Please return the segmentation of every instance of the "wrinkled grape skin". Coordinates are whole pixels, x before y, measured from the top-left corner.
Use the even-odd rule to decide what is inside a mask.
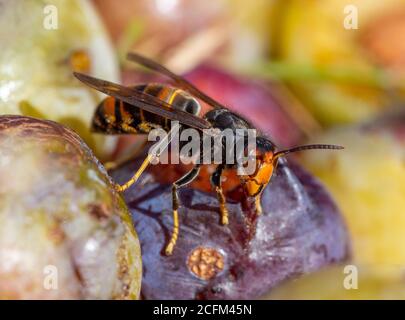
[[[125,193],[125,198],[130,210],[141,242],[144,270],[141,295],[146,299],[254,299],[267,292],[285,279],[314,271],[326,265],[345,260],[350,253],[348,236],[344,223],[335,205],[321,185],[301,168],[282,160],[269,186],[265,189],[262,202],[264,212],[258,219],[255,228],[255,218],[245,201],[236,200],[243,198],[239,189],[233,191],[228,199],[230,222],[228,226],[219,225],[218,203],[214,193],[203,192],[194,188],[184,188],[180,190],[181,207],[179,211],[180,219],[180,235],[172,257],[163,256],[164,248],[170,234],[172,225],[170,184],[155,181],[173,174],[173,167],[156,166],[143,176],[139,182]],[[225,256],[225,269],[211,280],[201,280],[191,273],[186,266],[187,258],[191,251],[199,246],[215,248]],[[140,159],[116,170],[112,174],[117,181],[124,182],[140,164]]]

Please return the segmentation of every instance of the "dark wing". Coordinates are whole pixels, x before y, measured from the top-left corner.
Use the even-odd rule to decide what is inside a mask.
[[[175,108],[171,105],[151,95],[117,84],[104,80],[99,79],[80,73],[74,72],[75,77],[87,85],[110,96],[112,96],[129,104],[146,111],[173,120],[190,127],[201,130],[211,128],[211,125],[208,121],[186,112]]]
[[[170,78],[175,81],[178,85],[189,92],[193,95],[198,98],[215,108],[227,109],[226,107],[204,93],[194,86],[194,85],[184,78],[174,73],[156,62],[138,54],[132,52],[127,54],[127,59],[137,63],[152,70],[162,74]]]

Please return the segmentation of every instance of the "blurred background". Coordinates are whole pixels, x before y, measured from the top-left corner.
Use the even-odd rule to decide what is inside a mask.
[[[188,0],[126,0],[20,1],[0,0],[0,112],[26,115],[56,120],[76,130],[102,160],[111,160],[125,153],[128,147],[137,141],[132,137],[116,138],[92,135],[88,130],[92,113],[101,96],[82,86],[72,75],[72,70],[88,72],[98,77],[127,84],[149,81],[167,81],[125,60],[126,52],[136,51],[156,60],[176,72],[184,75],[206,93],[248,118],[282,148],[304,143],[333,143],[345,146],[344,152],[316,152],[303,154],[295,159],[322,181],[332,195],[345,217],[352,241],[352,264],[359,268],[358,290],[347,290],[341,285],[345,276],[344,267],[331,267],[287,284],[264,298],[404,298],[405,294],[403,279],[405,262],[405,95],[405,0],[374,1],[370,0],[224,0],[210,1]],[[57,8],[56,26],[52,9]]]

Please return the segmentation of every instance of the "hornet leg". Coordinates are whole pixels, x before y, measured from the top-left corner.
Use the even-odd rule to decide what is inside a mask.
[[[216,191],[218,200],[220,206],[219,207],[221,219],[221,224],[226,225],[229,223],[228,215],[228,211],[226,207],[226,199],[223,193],[222,187],[221,184],[221,176],[224,168],[223,165],[219,165],[214,172],[211,177],[211,182]]]
[[[180,188],[185,186],[191,183],[198,175],[200,171],[200,166],[195,166],[194,168],[178,180],[172,184],[172,195],[173,217],[173,229],[171,237],[169,242],[166,247],[165,251],[166,255],[171,255],[176,244],[178,236],[179,230],[179,219],[178,217],[179,199],[177,190]]]
[[[175,133],[179,128],[179,126],[174,126],[166,136],[156,144],[155,143],[153,152],[149,152],[148,155],[141,165],[140,167],[130,180],[129,180],[123,185],[116,185],[116,190],[120,192],[124,191],[137,181],[141,175],[149,165],[153,159],[157,159],[161,155],[163,151],[167,149],[170,143],[176,135]]]
[[[256,213],[257,215],[261,215],[262,213],[261,198],[262,192],[259,193],[259,194],[255,196],[255,205]]]
[[[122,185],[116,184],[115,187],[118,192],[122,192],[126,190],[127,189],[138,180],[141,175],[145,170],[150,163],[151,160],[153,156],[152,155],[148,155],[141,165],[140,167],[131,178],[126,183]]]

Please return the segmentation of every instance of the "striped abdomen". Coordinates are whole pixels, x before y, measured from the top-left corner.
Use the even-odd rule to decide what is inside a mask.
[[[113,97],[107,97],[97,107],[93,120],[92,127],[94,131],[111,134],[130,133],[147,133],[154,128],[162,128],[167,131],[170,130],[170,120],[162,117],[142,110],[126,103]],[[200,110],[200,106],[196,99],[183,90],[162,84],[146,84],[133,87],[137,90],[154,96],[170,104],[175,108],[197,115]]]

